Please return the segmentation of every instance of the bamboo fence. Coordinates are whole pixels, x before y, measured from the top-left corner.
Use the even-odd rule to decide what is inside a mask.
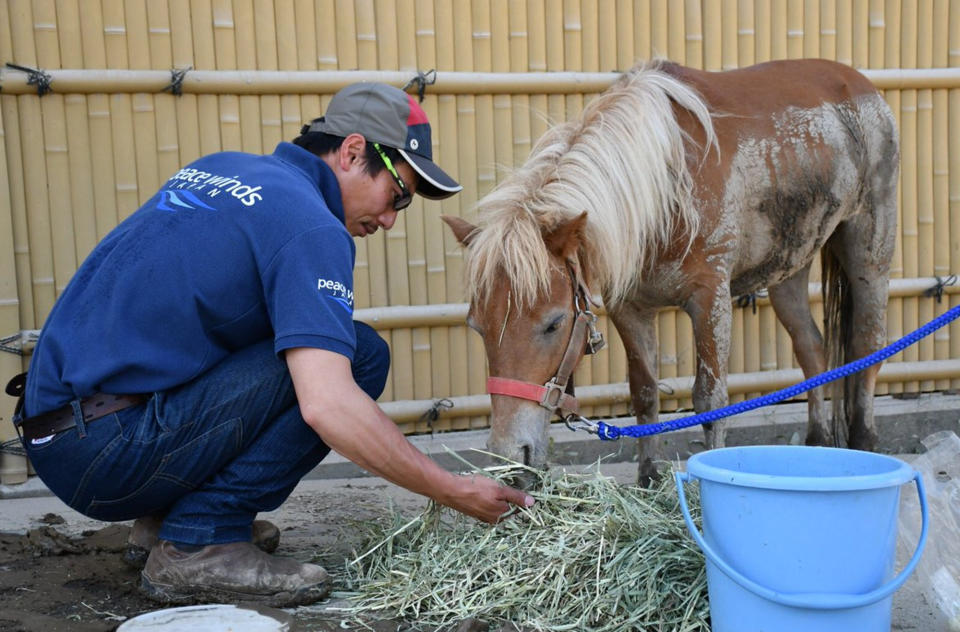
[[[382,401],[406,433],[431,430],[423,413],[437,400],[450,397],[457,406],[441,410],[433,430],[480,428],[487,426],[486,369],[481,339],[463,326],[462,252],[439,218],[442,213],[474,218],[476,202],[527,156],[533,143],[552,123],[569,119],[635,60],[660,56],[708,70],[730,69],[779,58],[826,57],[859,67],[882,90],[900,125],[902,158],[898,235],[893,270],[895,288],[888,308],[889,338],[894,340],[960,302],[960,293],[947,286],[941,300],[923,296],[923,287],[960,271],[960,0],[529,0],[291,0],[166,0],[136,1],[10,0],[0,4],[0,60],[48,72],[52,92],[41,97],[29,74],[6,68],[0,76],[0,337],[40,329],[57,296],[95,243],[150,196],[179,166],[207,153],[228,149],[262,153],[295,136],[301,124],[320,114],[337,88],[359,80],[381,80],[401,87],[419,72],[437,69],[437,84],[427,88],[423,105],[433,123],[436,160],[464,184],[464,193],[442,202],[415,201],[391,231],[358,241],[354,293],[359,317],[373,321],[392,348],[393,366]],[[755,308],[736,308],[730,368],[732,402],[768,390],[796,371],[789,338],[762,296]],[[879,392],[907,394],[960,388],[960,325],[952,325],[894,358],[881,376]],[[672,411],[691,407],[688,384],[696,366],[690,320],[675,309],[658,314],[658,370],[665,386],[660,409]],[[626,359],[622,343],[604,315],[599,326],[612,344],[581,364],[575,378],[596,416],[627,414]],[[25,476],[23,461],[0,453],[0,478],[7,483]],[[0,378],[26,368],[30,356],[0,352]],[[10,399],[0,406],[0,441],[12,438]],[[187,71],[175,83],[173,70]]]

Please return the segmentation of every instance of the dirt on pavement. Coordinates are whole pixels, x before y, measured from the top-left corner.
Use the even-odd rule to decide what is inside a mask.
[[[120,559],[131,523],[101,523],[74,512],[53,497],[0,499],[0,632],[103,632],[114,630],[126,619],[167,607],[147,599],[138,592],[139,572],[128,568]],[[279,510],[258,516],[273,521],[281,530],[281,542],[276,554],[319,563],[334,575],[355,555],[354,550],[361,545],[358,522],[378,519],[393,509],[413,516],[424,508],[426,500],[374,478],[331,481],[304,481]],[[316,606],[287,610],[297,630],[326,631],[343,630],[341,618],[323,611],[329,600]],[[397,630],[399,622],[370,623],[374,630]]]

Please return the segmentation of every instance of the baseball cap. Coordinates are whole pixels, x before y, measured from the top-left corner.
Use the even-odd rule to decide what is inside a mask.
[[[334,95],[323,117],[316,119],[308,126],[304,126],[304,132],[320,132],[345,137],[352,133],[359,133],[369,141],[396,149],[420,176],[416,192],[429,199],[445,199],[462,190],[462,186],[432,161],[431,128],[425,112],[411,95],[395,87],[376,82],[360,82],[343,88]]]

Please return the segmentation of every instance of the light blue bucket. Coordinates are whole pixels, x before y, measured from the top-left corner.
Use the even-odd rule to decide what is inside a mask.
[[[689,530],[706,557],[712,632],[890,632],[892,594],[904,583],[920,559],[928,529],[927,505],[921,476],[903,461],[884,455],[844,449],[797,446],[752,446],[711,450],[690,457],[686,471],[675,474],[681,509]],[[900,486],[914,480],[920,500],[922,527],[916,550],[904,569],[894,576]],[[683,484],[694,478],[699,479],[703,529],[702,535],[691,519]]]

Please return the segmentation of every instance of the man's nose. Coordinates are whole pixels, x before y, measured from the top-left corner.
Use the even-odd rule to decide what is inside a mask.
[[[381,214],[378,218],[380,225],[386,230],[391,229],[395,222],[399,212],[391,208]]]

